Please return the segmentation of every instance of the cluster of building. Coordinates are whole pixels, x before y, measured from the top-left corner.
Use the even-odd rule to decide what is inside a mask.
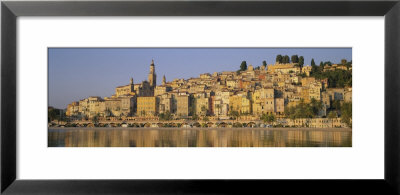
[[[273,114],[278,118],[283,118],[286,107],[297,106],[301,102],[309,103],[313,99],[321,102],[323,106],[318,116],[322,117],[327,115],[326,110],[330,108],[333,101],[352,102],[352,88],[328,88],[328,79],[320,80],[310,76],[311,66],[301,68],[294,63],[282,64],[278,63],[255,68],[251,65],[244,71],[230,71],[200,74],[198,78],[177,79],[167,82],[164,75],[161,85],[156,85],[156,75],[154,61],[150,63],[150,70],[147,81],[135,84],[132,77],[128,85],[116,87],[115,94],[110,97],[91,97],[69,104],[66,113],[68,117],[77,119],[99,117],[129,117],[147,119],[156,119],[162,114],[168,113],[176,119],[186,119],[195,116],[203,116],[214,117],[220,120],[229,119],[233,110],[240,114],[241,118],[253,120],[259,120],[262,114]],[[342,65],[326,66],[326,71],[343,68]],[[302,77],[303,72],[308,77]]]

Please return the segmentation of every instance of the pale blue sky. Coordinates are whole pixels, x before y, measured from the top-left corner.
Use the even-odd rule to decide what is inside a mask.
[[[49,106],[53,106],[57,108],[66,108],[68,103],[92,96],[99,96],[103,97],[112,95],[116,86],[128,84],[130,77],[134,77],[134,82],[137,83],[147,79],[150,63],[154,58],[157,77],[157,84],[161,84],[162,76],[165,75],[168,82],[175,78],[183,78],[198,77],[199,74],[209,72],[234,71],[238,70],[241,63],[244,60],[255,67],[261,65],[263,60],[266,60],[268,64],[274,63],[277,54],[292,56],[296,54],[305,58],[305,65],[309,65],[313,57],[317,65],[322,61],[330,61],[333,63],[339,63],[341,59],[352,60],[352,48],[49,48],[48,52],[49,66]]]

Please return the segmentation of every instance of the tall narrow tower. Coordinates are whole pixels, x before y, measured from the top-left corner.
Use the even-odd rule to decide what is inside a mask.
[[[162,85],[165,85],[166,83],[166,78],[164,74],[162,81]]]
[[[155,69],[154,60],[152,60],[150,67],[150,71],[148,77],[148,82],[149,82],[151,87],[154,88],[156,85],[156,78]]]

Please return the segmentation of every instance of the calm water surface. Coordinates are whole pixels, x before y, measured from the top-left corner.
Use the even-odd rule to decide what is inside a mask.
[[[352,147],[352,130],[346,130],[336,129],[328,130],[325,129],[321,130],[316,129],[308,130],[291,128],[289,129],[177,129],[121,128],[54,128],[48,130],[48,146],[51,147]]]

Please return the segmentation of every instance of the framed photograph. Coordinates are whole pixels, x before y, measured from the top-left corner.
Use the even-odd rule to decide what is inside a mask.
[[[2,91],[1,112],[1,192],[7,194],[88,194],[93,193],[116,194],[172,193],[195,194],[251,194],[268,191],[280,193],[339,194],[367,193],[400,194],[399,175],[398,92],[399,88],[398,67],[400,7],[398,1],[204,1],[26,1],[2,1],[1,6],[1,78]]]
[[[352,48],[161,48],[147,48],[48,48],[49,91],[48,96],[48,147],[352,147]],[[118,83],[122,83],[114,89],[106,87],[110,83]],[[146,58],[148,62],[148,75],[141,73],[146,71]],[[268,64],[265,59],[276,59],[273,63]],[[129,81],[125,82],[121,77],[125,74]],[[98,97],[91,94],[105,94]],[[110,97],[105,95],[114,92]],[[259,66],[251,65],[258,62]],[[319,64],[314,63],[319,60]]]

